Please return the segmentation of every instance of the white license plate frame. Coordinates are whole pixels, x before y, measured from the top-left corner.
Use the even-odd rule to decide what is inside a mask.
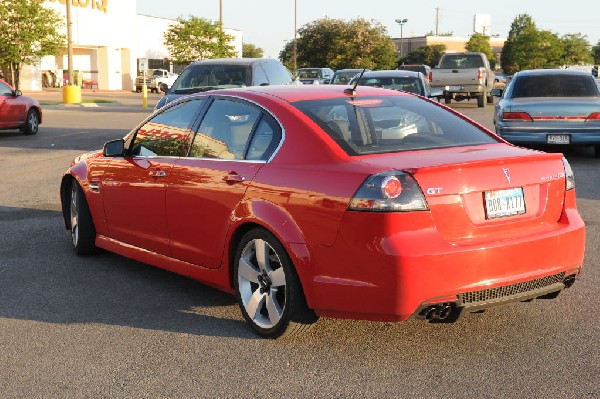
[[[514,216],[526,213],[526,207],[523,187],[488,191],[484,191],[484,204],[486,219],[496,219],[506,217]]]
[[[547,144],[567,145],[571,143],[571,138],[569,134],[548,134],[546,140]]]

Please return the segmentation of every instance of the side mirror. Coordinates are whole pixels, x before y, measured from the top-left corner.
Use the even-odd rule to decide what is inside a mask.
[[[323,84],[329,84],[330,83],[330,79],[328,78],[323,80]]]
[[[166,93],[168,92],[169,88],[169,86],[165,83],[161,83],[159,88],[161,92]]]
[[[108,157],[117,157],[124,156],[125,151],[124,144],[124,139],[119,139],[106,142],[103,147],[103,156]]]
[[[22,92],[21,91],[17,89],[18,90],[14,90],[13,92],[13,96],[15,97],[18,97],[22,95]]]

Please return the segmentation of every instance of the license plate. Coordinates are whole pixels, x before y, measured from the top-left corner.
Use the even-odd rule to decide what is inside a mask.
[[[491,219],[522,214],[526,212],[523,190],[522,188],[511,188],[513,189],[508,189],[484,192],[486,215],[487,219]]]
[[[463,90],[463,86],[446,86],[445,89],[447,91],[453,92],[454,91],[461,91]]]
[[[547,143],[550,144],[570,144],[570,135],[566,134],[548,134],[547,137]]]

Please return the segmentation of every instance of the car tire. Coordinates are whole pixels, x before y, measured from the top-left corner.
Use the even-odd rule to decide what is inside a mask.
[[[479,108],[485,107],[485,94],[483,94],[477,97],[477,104]]]
[[[39,115],[36,109],[30,109],[28,113],[26,118],[25,125],[22,129],[22,133],[26,135],[34,135],[38,132],[39,126]]]
[[[600,145],[595,145],[594,148],[594,155],[596,158],[600,158]]]
[[[451,98],[450,96],[446,96],[444,97],[445,103],[446,104],[451,104],[452,99]]]
[[[70,220],[69,224],[74,251],[79,255],[91,255],[99,252],[99,248],[95,244],[96,232],[91,215],[88,204],[83,191],[77,181],[73,178],[71,189],[69,212]]]
[[[142,88],[140,87],[136,87],[136,93],[141,93],[142,92]]]
[[[494,104],[494,96],[488,94],[487,97],[487,104]]]
[[[254,332],[265,338],[275,338],[296,335],[306,331],[318,319],[314,312],[307,306],[301,284],[292,262],[282,244],[268,231],[261,229],[253,229],[246,233],[240,241],[235,252],[233,268],[235,293],[243,316]]]

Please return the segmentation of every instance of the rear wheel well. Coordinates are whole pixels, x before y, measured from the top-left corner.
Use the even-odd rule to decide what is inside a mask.
[[[70,229],[71,228],[70,224],[69,209],[72,182],[75,178],[73,176],[66,174],[63,178],[61,182],[60,190],[60,194],[62,211],[66,229]]]

